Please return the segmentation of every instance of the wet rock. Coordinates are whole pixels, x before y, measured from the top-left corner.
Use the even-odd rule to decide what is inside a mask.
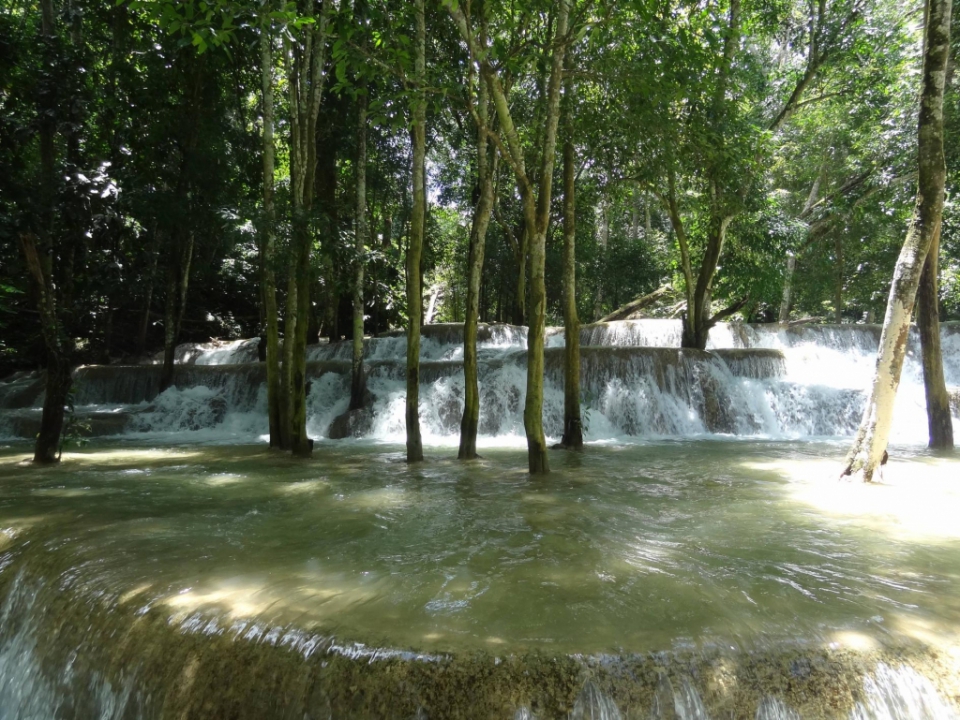
[[[365,391],[361,407],[347,411],[338,416],[332,421],[327,434],[330,439],[336,440],[363,436],[369,434],[372,429],[375,417],[374,409],[375,397],[371,392]]]

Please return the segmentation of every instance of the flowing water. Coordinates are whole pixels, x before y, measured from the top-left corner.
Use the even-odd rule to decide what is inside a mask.
[[[25,464],[29,445],[13,438],[0,445],[0,718],[422,717],[922,720],[960,717],[960,461],[926,452],[922,386],[914,359],[907,364],[885,485],[868,488],[836,481],[837,469],[859,417],[878,333],[875,328],[721,326],[706,354],[660,346],[676,341],[676,323],[643,321],[584,327],[583,365],[589,444],[583,453],[554,452],[548,479],[529,478],[521,439],[525,330],[504,325],[482,329],[482,461],[463,465],[452,458],[463,390],[457,327],[430,327],[424,342],[423,405],[428,462],[410,468],[402,461],[403,337],[375,339],[366,345],[373,396],[360,439],[320,441],[307,463],[271,453],[263,445],[263,371],[253,341],[180,348],[176,387],[157,395],[155,365],[80,369],[76,389],[79,414],[101,434],[80,450],[67,449],[62,466],[38,469]],[[320,438],[347,406],[346,345],[312,347],[310,428]],[[0,386],[0,416],[11,436],[28,430],[41,397],[36,379],[23,375]],[[561,334],[550,333],[547,365],[547,431],[557,434],[562,404]],[[947,324],[943,336],[948,384],[960,385],[960,331]]]

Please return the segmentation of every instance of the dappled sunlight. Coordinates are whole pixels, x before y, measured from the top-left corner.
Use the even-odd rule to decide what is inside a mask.
[[[213,487],[225,487],[235,485],[243,482],[247,479],[244,476],[240,475],[224,473],[210,476],[203,479],[202,482],[207,485]]]
[[[960,461],[942,458],[926,458],[907,461],[890,460],[884,470],[882,482],[868,484],[839,478],[840,462],[835,459],[792,459],[743,463],[747,468],[769,471],[791,482],[785,489],[789,498],[832,516],[849,519],[857,524],[902,540],[917,542],[955,541],[960,538]]]
[[[293,574],[281,582],[255,576],[243,576],[204,581],[176,593],[158,599],[159,603],[173,611],[171,622],[180,623],[196,612],[214,612],[230,620],[251,620],[277,622],[296,620],[307,625],[338,623],[338,617],[345,609],[362,604],[378,595],[372,587],[364,587],[336,573],[324,574],[314,570],[305,574]]]
[[[316,479],[314,480],[307,480],[281,484],[276,487],[276,492],[283,495],[306,495],[316,493],[330,488],[330,484],[327,480]]]

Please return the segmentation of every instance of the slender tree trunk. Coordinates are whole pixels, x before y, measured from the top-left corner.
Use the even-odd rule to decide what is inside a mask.
[[[291,122],[290,161],[292,213],[292,234],[285,325],[283,381],[283,410],[288,436],[284,439],[295,456],[308,457],[312,454],[313,442],[306,433],[306,348],[311,312],[310,293],[313,240],[310,222],[313,207],[317,162],[317,124],[323,91],[326,56],[327,24],[330,12],[330,0],[323,0],[316,23],[299,28],[296,34],[288,36],[287,54],[291,61],[288,79],[288,92]]]
[[[513,323],[519,326],[527,324],[527,285],[528,261],[530,238],[527,223],[523,223],[523,227],[518,236],[518,245],[516,254],[517,268],[517,276]]]
[[[160,244],[155,224],[152,238],[151,261],[150,270],[148,274],[143,316],[138,334],[137,351],[137,355],[143,355],[146,348],[146,343],[153,296],[159,255],[159,248]]]
[[[856,438],[847,458],[843,474],[861,474],[864,481],[870,482],[886,451],[892,420],[894,402],[899,383],[908,340],[910,320],[920,280],[928,254],[940,232],[944,199],[945,169],[943,146],[943,101],[945,73],[950,44],[951,0],[928,0],[918,134],[919,179],[916,208],[894,272],[881,336],[875,377]]]
[[[530,241],[528,251],[530,274],[527,384],[524,411],[524,423],[528,446],[528,463],[531,474],[547,474],[549,469],[542,417],[546,302],[545,281],[545,245],[550,212],[553,172],[556,160],[556,146],[564,56],[569,42],[567,34],[571,0],[560,0],[557,10],[549,81],[547,87],[543,141],[539,148],[541,165],[536,189],[528,174],[525,165],[525,152],[511,114],[506,92],[480,41],[471,29],[462,8],[453,3],[445,5],[470,50],[471,60],[479,65],[482,79],[487,84],[507,146],[505,158],[512,166],[520,192],[526,232]]]
[[[193,231],[189,231],[187,238],[187,243],[184,249],[181,261],[181,273],[179,281],[177,314],[175,332],[178,340],[181,332],[183,316],[185,312],[188,289],[193,257],[195,246],[195,235]]]
[[[605,194],[601,202],[600,211],[601,215],[600,220],[598,243],[600,250],[601,271],[599,274],[593,312],[593,317],[594,321],[603,316],[603,306],[604,296],[603,277],[605,273],[606,265],[606,256],[609,243],[610,227],[610,216],[609,199]]]
[[[47,349],[47,370],[45,382],[45,396],[40,429],[35,442],[34,463],[45,464],[59,462],[59,450],[63,428],[65,408],[71,380],[69,357],[69,349],[64,338],[57,311],[56,290],[50,272],[50,258],[42,256],[38,250],[36,238],[28,233],[20,236],[21,247],[29,269],[37,285],[42,335]]]
[[[261,28],[260,44],[261,60],[261,79],[263,110],[262,163],[263,221],[262,234],[263,262],[262,270],[263,298],[267,345],[266,352],[267,407],[270,441],[270,447],[283,447],[283,427],[281,405],[279,329],[276,279],[275,190],[274,185],[275,163],[274,132],[274,58],[270,24]]]
[[[835,279],[834,305],[835,307],[835,324],[842,324],[843,296],[844,262],[842,239],[839,231],[835,237],[836,274]]]
[[[542,415],[543,405],[544,358],[546,307],[545,268],[545,249],[551,202],[552,183],[556,158],[556,144],[560,113],[561,87],[565,54],[567,49],[567,36],[570,5],[570,0],[560,0],[557,16],[550,75],[548,85],[545,128],[535,221],[529,249],[531,285],[530,289],[527,383],[524,411],[524,422],[528,446],[528,466],[531,474],[547,474],[549,470]]]
[[[494,198],[494,180],[497,170],[497,158],[489,158],[487,128],[489,121],[489,90],[481,80],[478,91],[478,114],[481,121],[477,130],[477,179],[480,191],[471,228],[468,265],[468,281],[464,335],[464,409],[462,417],[458,458],[462,460],[475,459],[480,407],[478,379],[477,342],[477,331],[479,319],[479,306],[486,234],[490,221]]]
[[[362,406],[365,390],[363,359],[364,315],[363,288],[364,282],[364,256],[367,237],[366,176],[367,152],[367,97],[364,93],[359,99],[358,146],[356,173],[356,210],[355,233],[355,272],[352,302],[353,322],[351,380],[351,396],[350,409],[357,409]]]
[[[778,319],[779,323],[783,324],[788,322],[790,313],[792,298],[792,286],[796,263],[796,257],[795,253],[791,251],[787,251],[787,259],[782,296]]]
[[[58,463],[65,408],[70,384],[70,342],[63,330],[58,310],[57,291],[53,270],[54,226],[57,196],[56,141],[59,107],[49,101],[56,95],[46,88],[46,92],[39,93],[37,105],[39,123],[41,212],[39,219],[39,238],[31,234],[20,234],[20,243],[28,268],[36,283],[41,329],[47,352],[47,372],[45,384],[45,396],[40,429],[35,444],[33,462],[40,464]],[[50,67],[58,66],[62,49],[56,30],[56,13],[53,0],[41,0],[41,41],[45,63]],[[64,285],[72,283],[68,267]],[[46,78],[44,83],[53,83],[56,79]]]
[[[164,354],[159,387],[161,393],[172,385],[174,372],[175,358],[175,352],[177,344],[177,318],[179,314],[177,308],[178,286],[178,274],[176,266],[174,249],[170,248],[171,257],[168,257],[167,276],[164,310]]]
[[[938,271],[939,259],[939,236],[933,239],[927,257],[918,292],[918,312],[917,321],[921,340],[930,448],[949,449],[954,447],[953,428],[949,395],[946,388],[940,339]]]
[[[407,305],[408,318],[407,345],[406,442],[407,462],[418,462],[423,460],[423,454],[419,418],[419,372],[420,326],[422,317],[421,261],[426,211],[425,178],[425,146],[426,100],[421,90],[414,94],[412,101],[412,130],[413,162],[412,175],[413,197],[410,238],[406,261]],[[416,0],[416,42],[415,77],[420,87],[425,77],[426,36],[424,0]]]
[[[565,80],[564,111],[563,179],[564,187],[563,210],[563,307],[565,340],[564,367],[564,426],[561,444],[568,448],[581,449],[583,444],[583,433],[580,400],[580,346],[579,341],[580,327],[576,303],[576,218],[575,181],[576,177],[573,116],[574,104],[572,75],[568,72]],[[634,232],[636,232],[636,207],[634,207]]]

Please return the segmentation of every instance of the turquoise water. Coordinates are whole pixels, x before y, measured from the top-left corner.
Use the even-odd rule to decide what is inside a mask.
[[[960,477],[960,462],[917,451],[896,450],[885,486],[856,486],[833,479],[845,449],[842,443],[783,443],[721,440],[591,445],[583,453],[554,452],[550,477],[530,479],[522,449],[487,449],[479,463],[460,464],[447,449],[428,450],[428,462],[408,467],[400,447],[366,442],[320,443],[313,459],[304,463],[256,446],[144,447],[122,442],[97,444],[66,456],[60,467],[37,468],[24,464],[26,445],[7,446],[0,451],[0,543],[5,574],[18,570],[58,578],[86,598],[165,613],[173,625],[201,633],[239,627],[255,637],[272,629],[295,627],[371,646],[437,652],[484,649],[494,652],[623,653],[720,646],[750,649],[782,643],[868,643],[901,636],[926,642],[953,642],[960,624],[960,528],[953,522],[960,503],[951,483]]]

